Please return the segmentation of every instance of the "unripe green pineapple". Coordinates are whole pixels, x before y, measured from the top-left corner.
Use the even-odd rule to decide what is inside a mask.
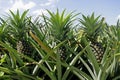
[[[65,60],[66,58],[66,48],[63,46],[59,48],[59,52],[60,54],[61,60]]]
[[[34,49],[30,43],[28,41],[24,40],[20,40],[16,43],[17,51],[17,52],[22,53],[30,57],[31,58],[32,58],[38,61],[41,57],[39,57],[41,56],[37,54],[39,53],[36,53]]]
[[[101,43],[97,42],[99,41],[97,40],[102,32],[102,30],[105,24],[104,19],[105,21],[104,17],[100,19],[99,20],[100,16],[95,17],[94,13],[93,12],[91,16],[89,15],[87,16],[83,15],[83,19],[80,20],[81,25],[82,23],[82,28],[84,32],[84,34],[88,40],[88,41],[92,43],[90,45],[92,49],[92,50],[95,55],[96,59],[97,59],[98,63],[100,63],[103,57],[104,52],[103,45],[102,47]]]
[[[91,46],[93,53],[94,53],[98,63],[100,63],[103,57],[104,52],[104,48],[102,47],[101,43],[97,42],[91,42],[90,46]]]
[[[19,53],[23,53],[27,55],[30,55],[32,51],[30,44],[29,45],[28,41],[23,40],[19,40],[16,45],[17,46],[17,50]]]

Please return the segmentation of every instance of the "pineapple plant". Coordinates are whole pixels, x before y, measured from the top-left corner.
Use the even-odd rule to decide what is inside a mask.
[[[8,24],[7,22],[10,32],[9,30],[9,35],[17,42],[15,44],[17,45],[15,46],[18,52],[20,53],[24,53],[26,55],[31,56],[32,52],[31,54],[32,50],[32,47],[30,46],[32,46],[27,39],[29,27],[28,22],[28,17],[26,15],[28,11],[29,10],[24,11],[21,15],[21,17],[18,9],[16,14],[14,13],[10,10],[10,14],[12,14],[8,16]]]
[[[107,28],[105,32],[106,32],[107,37],[106,37],[108,42],[110,43],[109,47],[111,52],[112,52],[113,55],[111,56],[116,55],[120,52],[120,45],[119,47],[120,41],[120,24],[119,20],[118,20],[116,25],[107,25],[108,28]],[[117,79],[115,80],[119,80],[120,79],[118,76],[120,76],[119,73],[120,75],[120,57],[117,57],[113,60],[115,60],[115,63],[113,69],[110,74],[107,80],[112,79],[113,79],[115,78]],[[119,78],[117,78],[116,77],[117,77]]]
[[[90,46],[95,56],[98,63],[100,63],[102,59],[104,52],[104,48],[102,44],[99,39],[100,35],[102,31],[104,22],[104,18],[103,18],[100,20],[99,21],[100,16],[96,17],[95,18],[94,12],[91,16],[87,16],[87,17],[83,15],[82,14],[83,19],[80,19],[80,22],[82,25],[81,29],[82,28],[84,32],[84,34],[90,43]]]
[[[57,8],[57,12],[55,13],[53,13],[48,10],[47,10],[50,16],[50,18],[46,16],[44,16],[44,17],[46,21],[44,22],[49,22],[45,24],[48,26],[49,35],[51,35],[48,37],[52,38],[49,40],[52,40],[55,44],[59,44],[60,42],[64,42],[64,44],[63,44],[59,47],[58,52],[60,54],[61,58],[61,60],[66,60],[67,58],[67,56],[68,58],[70,54],[66,54],[68,50],[67,46],[65,46],[69,44],[67,43],[71,42],[70,40],[74,41],[73,40],[73,31],[71,30],[73,25],[74,19],[75,21],[74,17],[78,15],[78,14],[73,15],[73,12],[69,13],[70,14],[65,15],[65,10],[60,14],[59,10]]]
[[[46,21],[42,22],[47,24],[45,25],[39,24],[39,21],[32,22],[28,23],[30,20],[25,16],[27,12],[26,10],[21,17],[18,10],[16,15],[11,10],[10,12],[11,14],[5,24],[0,23],[0,46],[2,46],[6,49],[8,49],[8,53],[10,53],[11,54],[5,56],[1,61],[5,61],[0,67],[0,72],[1,74],[0,79],[5,80],[7,79],[12,80],[66,80],[111,80],[109,79],[117,80],[119,79],[120,67],[119,63],[120,64],[119,60],[120,60],[119,54],[120,49],[119,44],[119,38],[120,30],[119,26],[109,26],[109,28],[108,28],[103,36],[107,36],[105,37],[108,41],[106,42],[110,43],[110,47],[108,44],[106,51],[104,49],[105,42],[104,44],[100,35],[101,35],[102,28],[104,23],[104,19],[98,20],[99,17],[95,18],[93,13],[92,16],[87,16],[86,18],[83,14],[83,19],[80,20],[81,24],[82,22],[82,26],[80,29],[80,35],[79,33],[73,34],[72,30],[71,30],[73,26],[72,21],[74,21],[73,17],[74,17],[71,13],[67,15],[63,16],[65,12],[63,11],[61,16],[57,10],[57,13],[53,13],[49,11],[47,12],[50,14],[50,18],[45,16],[43,16],[44,20]],[[41,58],[38,61],[32,58],[31,55],[33,54],[32,50],[32,49],[36,49],[36,52],[40,54]],[[25,55],[31,56],[29,57],[29,58],[23,55],[26,59],[28,64],[26,64],[26,61],[22,60],[21,56],[16,52],[15,48],[16,48],[19,53],[24,53]],[[8,42],[6,44],[6,38],[10,39],[8,37],[8,36],[13,39],[13,43],[15,43],[15,46]],[[33,29],[29,31],[30,34],[28,37],[29,26]],[[64,61],[68,58],[72,58],[67,61]],[[8,30],[4,29],[5,27],[2,26],[6,26]],[[7,33],[5,32],[6,36],[5,34],[4,36],[4,31],[8,31]],[[78,34],[79,36],[77,37],[73,37]],[[68,55],[72,53],[72,57]],[[84,41],[82,45],[83,38],[85,40]],[[32,45],[28,42],[31,41]],[[95,61],[95,58],[92,57],[97,57]],[[88,44],[87,46],[83,44]],[[101,63],[99,67],[99,65],[100,61]],[[33,63],[28,63],[28,62],[32,62]],[[3,48],[0,48],[1,49],[3,50]],[[36,57],[37,55],[34,54]],[[6,51],[5,54],[7,54]],[[29,36],[29,41],[28,39]],[[78,63],[77,65],[75,64]]]

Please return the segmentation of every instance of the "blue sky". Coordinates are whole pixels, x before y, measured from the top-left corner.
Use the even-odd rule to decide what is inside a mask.
[[[93,13],[91,12],[95,12],[96,15],[101,15],[101,17],[105,17],[106,22],[110,24],[116,24],[117,19],[119,19],[120,17],[120,0],[0,0],[0,16],[4,15],[4,14],[10,10],[16,11],[18,9],[21,11],[23,11],[27,9],[31,9],[29,10],[29,14],[34,15],[41,15],[42,11],[44,14],[48,14],[47,13],[46,9],[53,11],[56,11],[57,8],[62,11],[62,10],[66,9],[69,13],[69,11],[73,11],[76,10],[76,13],[81,13],[85,15],[89,15]]]

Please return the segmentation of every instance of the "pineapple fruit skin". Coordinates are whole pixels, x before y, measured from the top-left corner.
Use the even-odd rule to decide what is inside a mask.
[[[31,47],[31,46],[28,42],[28,41],[23,40],[19,40],[17,43],[17,51],[20,53],[24,53],[28,55],[32,52]]]
[[[40,56],[33,47],[30,43],[29,41],[23,40],[19,40],[19,42],[18,40],[16,44],[17,50],[17,52],[22,53],[26,55],[31,58],[36,59],[34,60],[38,61],[42,58]]]
[[[100,63],[102,60],[104,53],[104,49],[101,43],[99,42],[91,42],[90,46],[95,56],[98,63]]]
[[[60,56],[61,60],[65,60],[67,55],[66,54],[66,48],[63,46],[61,46],[59,50],[60,54]]]

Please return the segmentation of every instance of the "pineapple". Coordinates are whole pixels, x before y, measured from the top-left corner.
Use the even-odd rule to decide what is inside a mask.
[[[83,26],[82,28],[84,31],[86,37],[90,43],[90,46],[95,56],[98,63],[100,63],[103,57],[104,51],[104,49],[102,45],[98,40],[99,35],[102,30],[104,18],[103,17],[100,21],[99,18],[101,16],[96,17],[95,19],[94,14],[94,12],[91,16],[87,16],[87,17],[83,15],[83,20],[81,19],[80,21]]]
[[[63,46],[62,45],[59,49],[59,53],[60,53],[61,60],[65,60],[66,58],[66,48]]]
[[[16,40],[16,48],[19,53],[24,53],[25,55],[32,56],[30,55],[32,51],[32,50],[31,46],[33,45],[30,45],[29,41],[27,41],[28,32],[29,28],[28,25],[29,27],[28,20],[28,19],[26,15],[28,11],[28,10],[23,12],[21,16],[20,15],[19,11],[17,9],[17,13],[16,14],[11,11],[10,10],[11,15],[7,18],[9,19],[8,25],[10,29],[9,33],[11,37],[13,37],[14,40]]]
[[[58,10],[58,8],[56,13],[53,13],[48,10],[49,15],[50,13],[50,18],[45,18],[47,19],[49,23],[48,24],[48,28],[49,30],[47,31],[51,31],[48,33],[51,35],[51,39],[52,41],[50,42],[53,42],[57,44],[58,44],[66,40],[69,40],[71,36],[72,37],[73,37],[71,29],[71,26],[74,24],[72,24],[74,20],[73,20],[76,15],[72,15],[72,13],[71,13],[67,15],[65,15],[65,9],[60,15]],[[64,45],[68,45],[68,42],[67,41],[59,47],[58,52],[60,55],[61,56],[61,60],[65,60],[69,54],[65,54],[68,53],[67,50],[66,46]]]
[[[92,49],[93,53],[94,53],[98,63],[100,63],[103,57],[104,52],[104,48],[103,48],[101,43],[99,42],[91,42],[90,46]]]
[[[19,40],[16,45],[17,47],[17,51],[20,53],[25,53],[26,55],[30,55],[31,51],[32,53],[31,46],[27,41],[23,40]]]

